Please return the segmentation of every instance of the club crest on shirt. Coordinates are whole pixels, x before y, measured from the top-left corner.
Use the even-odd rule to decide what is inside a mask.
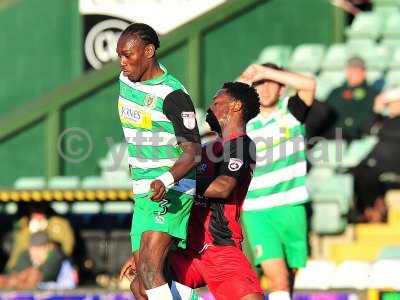
[[[156,104],[156,96],[149,94],[148,93],[145,97],[144,102],[145,106],[150,107],[148,108],[154,109]]]
[[[243,164],[243,161],[239,159],[235,158],[230,158],[228,165],[228,169],[233,172],[239,170]]]
[[[195,114],[194,112],[182,112],[181,115],[183,122],[184,125],[187,129],[192,130],[194,129],[196,125],[196,121]]]

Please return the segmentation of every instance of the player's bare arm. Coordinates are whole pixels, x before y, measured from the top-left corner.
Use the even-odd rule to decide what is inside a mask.
[[[172,167],[170,171],[172,175],[173,179],[172,183],[178,181],[182,178],[192,169],[197,165],[199,160],[197,159],[201,154],[201,148],[200,144],[195,143],[191,142],[185,142],[180,144],[180,146],[183,151],[183,153],[179,159],[175,163]],[[151,198],[154,201],[160,201],[165,196],[166,188],[165,184],[160,180],[154,180],[150,186],[153,191],[153,194]]]
[[[289,86],[297,90],[299,97],[307,106],[311,106],[313,102],[315,97],[316,85],[316,81],[312,78],[308,76],[302,74],[291,72],[284,70],[276,70],[271,68],[253,64],[248,67],[241,75],[240,80],[246,82],[255,82],[264,79],[277,82],[285,86]]]
[[[236,187],[237,181],[236,179],[230,176],[222,175],[220,175],[214,180],[212,182],[208,187],[204,193],[204,196],[210,198],[220,198],[224,199],[228,198],[231,193],[234,189]]]

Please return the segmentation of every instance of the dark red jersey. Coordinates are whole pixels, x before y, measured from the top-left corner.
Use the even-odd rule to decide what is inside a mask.
[[[220,140],[209,143],[203,146],[202,151],[202,160],[197,169],[196,177],[197,187],[197,193],[189,224],[188,243],[188,248],[200,252],[207,248],[210,245],[215,245],[222,246],[227,245],[236,246],[240,248],[243,238],[240,220],[240,212],[252,177],[252,173],[255,166],[255,159],[256,155],[254,142],[246,135],[236,135],[227,140]],[[201,195],[201,191],[205,191],[206,187],[216,178],[221,175],[230,176],[237,180],[237,184],[227,199],[217,198],[207,198]]]

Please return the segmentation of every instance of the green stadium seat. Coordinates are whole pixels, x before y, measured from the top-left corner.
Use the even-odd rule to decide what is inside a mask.
[[[106,188],[113,189],[132,189],[132,185],[130,181],[129,177],[125,177],[127,178],[111,178],[106,180]]]
[[[317,85],[316,98],[321,101],[325,101],[328,96],[333,89],[340,86],[345,80],[345,75],[343,71],[339,70],[325,70],[321,72],[321,73],[317,78]]]
[[[353,22],[350,27],[346,29],[346,34],[348,38],[365,39],[363,38],[377,39],[381,35],[383,28],[383,21],[379,14],[372,12],[362,12],[357,14]]]
[[[344,215],[348,213],[350,208],[352,204],[354,192],[353,193],[354,180],[351,174],[335,174],[335,175],[325,178],[322,182],[321,178],[309,177],[307,186],[309,186],[310,196],[314,203],[319,202],[336,202],[339,206],[340,214]]]
[[[384,40],[383,38],[380,44],[385,46],[392,51],[392,55],[397,48],[400,48],[400,38],[396,39],[397,38],[385,38]]]
[[[373,70],[368,70],[367,75],[367,81],[369,84],[373,84],[378,80],[382,79],[384,76],[382,71],[381,70],[377,70],[371,69]]]
[[[365,53],[364,58],[365,58],[368,69],[368,71],[378,70],[382,72],[387,69],[389,65],[392,58],[392,51],[385,45],[377,45],[376,47],[372,47],[367,51],[365,51]]]
[[[72,204],[71,209],[71,213],[76,214],[99,214],[101,211],[101,204],[97,202],[88,202],[84,201],[86,202],[76,202]]]
[[[373,0],[374,10],[375,10],[379,7],[385,7],[387,6],[392,7],[396,6],[399,7],[400,5],[400,0]]]
[[[397,6],[387,5],[383,5],[385,6],[376,6],[378,7],[374,8],[374,12],[380,16],[380,17],[385,19],[394,13],[398,12],[399,11],[399,7]],[[386,27],[386,23],[384,20],[385,25]]]
[[[47,186],[46,178],[42,177],[21,177],[16,180],[14,184],[14,188],[17,189],[24,190],[28,190],[43,189]]]
[[[80,187],[80,181],[79,177],[73,176],[55,176],[57,177],[50,178],[48,182],[48,188],[53,189],[76,189]]]
[[[347,52],[346,45],[344,44],[332,44],[328,49],[322,63],[322,69],[325,70],[343,70],[345,66],[347,58]]]
[[[107,180],[104,179],[104,178],[97,176],[89,176],[84,178],[83,178],[81,182],[81,188],[84,189],[105,189],[107,185]]]
[[[393,70],[388,72],[385,78],[385,84],[384,89],[398,88],[400,85],[400,70]]]
[[[286,68],[288,66],[290,57],[292,50],[293,49],[289,46],[283,45],[277,45],[273,46],[269,46],[263,49],[258,58],[256,62],[260,64],[270,62]]]
[[[385,24],[382,34],[384,38],[400,38],[400,10],[398,10],[394,12],[384,17],[386,17]]]
[[[111,169],[114,170],[122,170],[127,168],[128,164],[128,157],[127,144],[125,143],[116,143],[110,147],[105,157],[101,159],[100,159],[98,163],[102,171]]]
[[[376,45],[375,41],[371,39],[366,38],[364,39],[349,39],[346,44],[346,50],[347,58],[349,58],[353,56],[359,56],[365,59],[368,59],[367,55],[370,50],[371,52],[371,49],[375,49]]]
[[[308,159],[313,166],[326,167],[334,168],[339,167],[342,163],[344,154],[346,150],[347,146],[347,142],[343,140],[322,140],[316,144],[313,148],[309,150],[307,155]]]
[[[343,162],[342,166],[348,168],[357,166],[372,150],[378,141],[377,137],[373,136],[369,136],[359,140],[355,140],[351,142],[352,143],[348,146],[343,159]]]
[[[379,254],[378,258],[379,260],[388,259],[395,259],[400,260],[400,245],[394,245],[392,246],[385,246]]]
[[[51,203],[51,207],[57,214],[64,215],[68,213],[69,209],[69,204],[65,202],[61,202],[57,201],[58,202],[53,202]]]
[[[330,198],[333,201],[313,202],[312,204],[313,210],[313,214],[311,220],[311,227],[314,232],[321,235],[336,234],[342,233],[345,229],[347,224],[346,220],[341,216],[339,205],[335,199],[334,195]]]
[[[103,206],[103,213],[106,214],[128,214],[132,213],[133,209],[133,205],[132,202],[128,201],[113,201],[111,202],[105,202]]]
[[[325,46],[321,44],[304,44],[297,47],[294,51],[290,60],[289,68],[294,71],[304,72],[315,73],[320,69],[321,65],[325,52]]]
[[[400,44],[394,51],[393,56],[391,62],[389,66],[390,69],[400,69]]]

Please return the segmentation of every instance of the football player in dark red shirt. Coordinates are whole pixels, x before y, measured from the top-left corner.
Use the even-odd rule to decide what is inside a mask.
[[[207,115],[207,120],[212,130],[218,134],[218,138],[214,141],[203,146],[201,162],[198,167],[196,177],[196,198],[189,223],[188,244],[188,249],[174,251],[169,254],[169,262],[176,281],[191,288],[196,288],[206,285],[217,300],[243,300],[264,299],[256,274],[242,251],[241,244],[243,238],[240,220],[240,214],[243,202],[251,179],[256,157],[255,144],[246,134],[246,123],[259,113],[259,98],[255,89],[243,83],[236,82],[226,83],[216,94]]]

